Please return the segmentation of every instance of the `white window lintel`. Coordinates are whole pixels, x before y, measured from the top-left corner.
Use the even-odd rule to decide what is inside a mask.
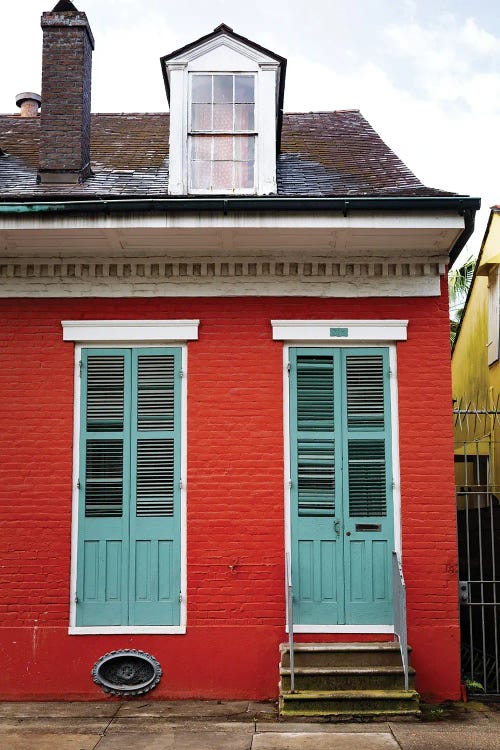
[[[198,332],[199,320],[82,320],[78,321],[62,321],[63,333],[63,340],[77,342],[110,342],[114,343],[125,342],[180,342],[198,339]]]
[[[343,342],[362,341],[402,341],[407,340],[407,332],[408,320],[272,320],[273,340],[290,341],[339,341]]]

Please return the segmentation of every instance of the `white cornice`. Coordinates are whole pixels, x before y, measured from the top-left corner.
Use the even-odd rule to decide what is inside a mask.
[[[440,262],[421,259],[409,261],[379,259],[354,262],[347,260],[333,261],[313,256],[308,260],[289,259],[285,261],[274,257],[218,257],[194,259],[170,259],[151,257],[111,257],[102,258],[92,257],[66,258],[13,258],[0,260],[0,298],[13,297],[139,297],[162,296],[170,297],[257,296],[378,297],[423,297],[440,295],[440,278],[445,268]]]

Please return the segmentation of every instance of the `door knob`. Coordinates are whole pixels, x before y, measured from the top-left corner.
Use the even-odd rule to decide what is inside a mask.
[[[351,532],[349,531],[347,531],[346,534],[346,536],[349,536],[347,537],[351,536]]]

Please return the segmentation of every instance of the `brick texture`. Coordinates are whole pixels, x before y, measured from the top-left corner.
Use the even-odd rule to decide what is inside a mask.
[[[270,319],[373,318],[410,319],[407,342],[398,343],[398,365],[402,506],[403,562],[408,592],[409,636],[421,694],[433,700],[459,697],[459,647],[450,373],[447,306],[444,288],[442,298],[330,300],[297,298],[0,300],[1,320],[0,498],[1,550],[0,623],[6,662],[2,671],[0,692],[3,698],[103,698],[90,679],[91,664],[106,651],[128,645],[151,651],[164,665],[165,677],[151,697],[272,698],[278,693],[278,643],[284,639],[283,363],[281,343],[272,341]],[[199,339],[188,346],[188,628],[185,636],[68,636],[73,418],[73,345],[62,341],[61,319],[201,319]],[[342,640],[342,636],[323,636],[324,640]],[[61,671],[61,658],[71,666]]]
[[[45,173],[62,172],[74,173],[82,178],[90,175],[91,71],[93,40],[85,13],[75,12],[43,13],[41,23],[43,32],[42,95],[39,156],[40,173],[43,181]]]

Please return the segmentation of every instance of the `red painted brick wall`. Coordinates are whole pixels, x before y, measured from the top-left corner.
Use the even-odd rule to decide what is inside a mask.
[[[303,298],[1,300],[0,421],[0,631],[5,657],[0,675],[0,697],[11,699],[101,699],[103,695],[90,679],[92,663],[106,651],[131,646],[152,652],[161,662],[166,675],[151,697],[273,698],[278,694],[278,643],[285,639],[284,568],[282,343],[272,341],[270,319],[373,318],[410,319],[408,341],[398,345],[398,365],[403,542],[403,562],[408,591],[409,639],[421,694],[432,701],[459,697],[459,651],[450,372],[446,295],[441,298],[331,300]],[[200,318],[199,341],[189,343],[188,364],[188,628],[185,636],[68,636],[73,418],[73,345],[62,341],[61,319],[103,319]]]

